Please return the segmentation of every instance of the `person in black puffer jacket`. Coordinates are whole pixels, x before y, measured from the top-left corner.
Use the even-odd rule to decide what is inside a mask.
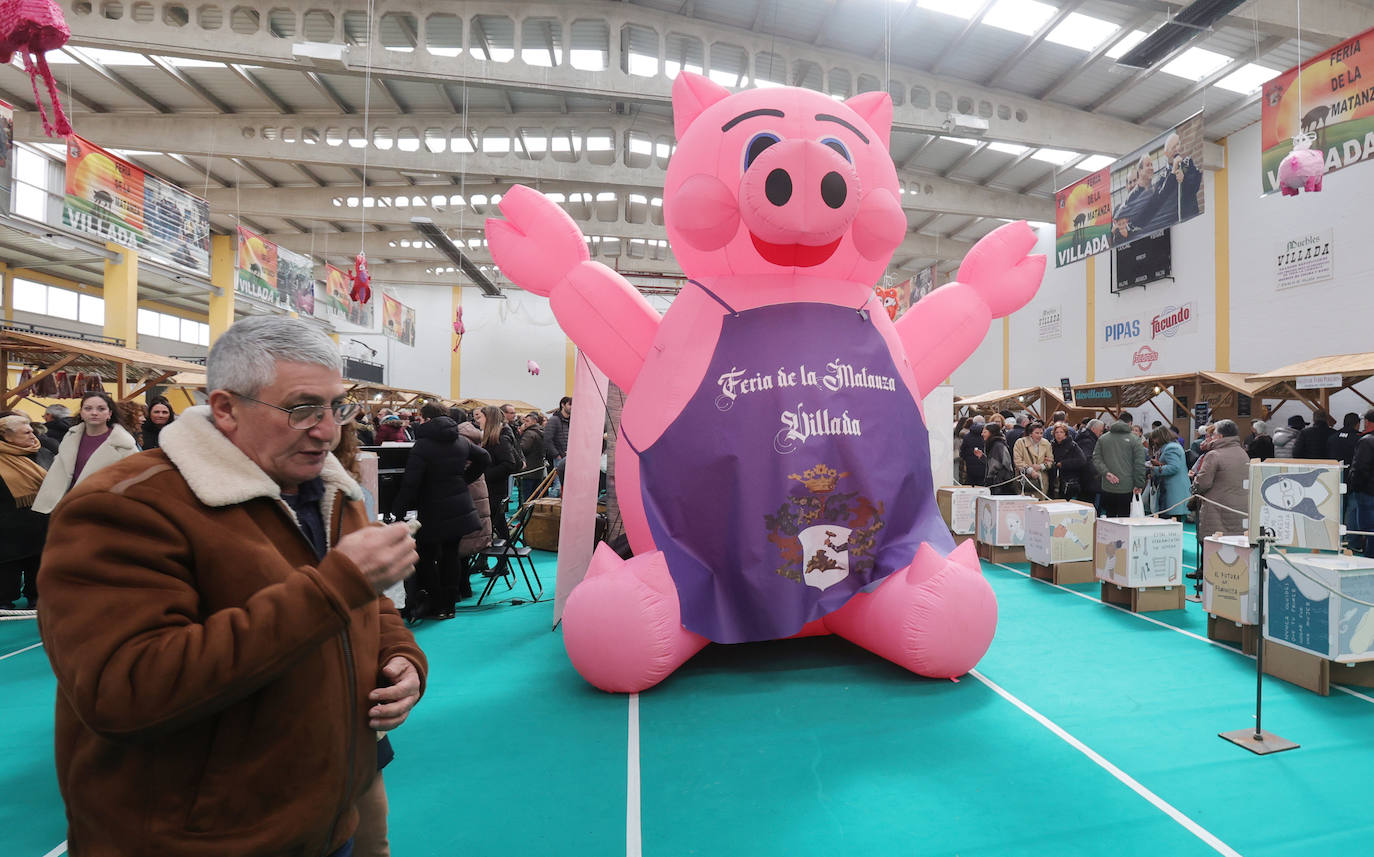
[[[471,597],[473,593],[467,577],[463,572],[458,546],[463,536],[480,528],[481,524],[467,487],[489,468],[491,457],[487,452],[461,436],[457,425],[439,405],[427,404],[420,411],[426,421],[416,427],[417,440],[410,452],[401,485],[391,511],[398,519],[411,509],[417,510],[421,527],[416,536],[419,563],[406,597],[409,605],[412,591],[416,591],[416,605],[410,611],[413,618],[427,614],[442,618],[452,618],[456,601]],[[424,590],[428,600],[418,596],[418,590]]]
[[[537,412],[531,412],[522,418],[522,430],[519,435],[518,441],[525,458],[524,475],[518,477],[519,501],[522,505],[537,488],[544,478],[545,474],[544,441],[544,429],[539,420],[540,416]]]

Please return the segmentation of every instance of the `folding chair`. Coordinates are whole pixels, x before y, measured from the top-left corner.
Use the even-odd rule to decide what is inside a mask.
[[[490,547],[479,553],[482,566],[479,570],[486,579],[485,587],[477,602],[478,607],[491,592],[498,579],[505,579],[509,589],[513,589],[513,573],[512,562],[520,570],[533,601],[538,601],[542,593],[542,584],[531,557],[532,549],[522,543],[524,530],[532,514],[532,504],[539,491],[536,495],[519,508],[510,523],[510,541],[495,539]],[[485,567],[491,558],[497,560],[496,567]],[[538,594],[530,581],[530,575],[534,575],[534,581],[539,587]]]

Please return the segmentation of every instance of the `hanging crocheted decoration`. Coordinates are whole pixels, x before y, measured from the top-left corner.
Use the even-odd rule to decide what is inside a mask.
[[[1315,135],[1305,132],[1294,137],[1294,149],[1282,159],[1278,171],[1278,178],[1281,191],[1284,196],[1297,195],[1301,189],[1310,192],[1321,192],[1323,177],[1326,171],[1325,159],[1322,152],[1311,147],[1315,139]]]
[[[63,47],[70,37],[70,31],[58,6],[53,0],[0,0],[0,63],[8,64],[16,52],[23,57],[25,69],[31,78],[36,104],[45,134],[64,137],[72,133],[72,128],[61,106],[56,85],[45,58],[44,53]],[[53,118],[51,124],[39,94],[37,80],[39,74],[43,78],[52,104]]]
[[[462,337],[465,332],[465,326],[462,318],[463,310],[461,305],[457,307],[454,320],[452,324],[454,335],[454,343],[452,351],[457,352],[460,346]]]
[[[527,360],[527,371],[534,376],[538,376],[541,371],[539,364],[533,360]]]
[[[355,263],[348,275],[352,285],[350,296],[353,301],[357,303],[365,304],[370,300],[371,294],[370,282],[371,278],[367,266],[367,261],[364,253],[359,253],[355,258]]]

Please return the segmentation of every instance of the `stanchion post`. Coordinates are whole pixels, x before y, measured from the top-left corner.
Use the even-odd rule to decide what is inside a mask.
[[[1261,535],[1252,542],[1252,550],[1259,550],[1258,578],[1258,642],[1256,660],[1256,689],[1255,722],[1253,727],[1219,733],[1219,737],[1258,755],[1265,755],[1298,748],[1298,744],[1262,729],[1262,712],[1263,666],[1265,643],[1263,632],[1266,614],[1265,595],[1267,587],[1267,552],[1274,542],[1276,534],[1271,528],[1261,528]]]

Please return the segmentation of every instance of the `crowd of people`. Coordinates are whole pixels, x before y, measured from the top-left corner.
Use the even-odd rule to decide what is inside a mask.
[[[962,484],[988,486],[994,494],[1026,494],[1047,499],[1069,499],[1092,503],[1101,515],[1119,517],[1138,512],[1196,521],[1199,534],[1243,534],[1250,461],[1274,458],[1340,461],[1346,468],[1345,522],[1350,531],[1374,532],[1374,411],[1373,407],[1362,416],[1348,412],[1339,429],[1326,411],[1315,411],[1310,425],[1298,414],[1272,433],[1266,421],[1254,420],[1250,434],[1243,439],[1235,420],[1221,419],[1205,425],[1191,444],[1185,444],[1177,427],[1155,422],[1147,433],[1127,411],[1109,425],[1099,419],[1086,419],[1070,427],[1062,411],[1054,413],[1049,427],[1025,415],[1018,416],[1009,411],[964,419],[956,436]],[[1374,558],[1374,539],[1354,535],[1350,546]]]

